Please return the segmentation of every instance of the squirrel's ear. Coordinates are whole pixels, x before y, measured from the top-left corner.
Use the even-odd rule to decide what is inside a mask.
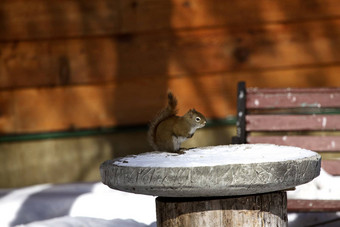
[[[194,108],[189,110],[191,114],[197,113],[197,112]]]

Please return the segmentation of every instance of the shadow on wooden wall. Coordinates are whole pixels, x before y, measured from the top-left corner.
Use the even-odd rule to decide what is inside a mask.
[[[141,124],[146,124],[165,103],[167,88],[172,89],[180,101],[181,114],[194,106],[210,118],[222,118],[235,114],[236,98],[236,85],[239,80],[245,80],[249,86],[270,87],[295,87],[340,86],[338,76],[339,68],[339,13],[340,4],[333,0],[291,1],[284,2],[264,0],[255,3],[251,0],[241,1],[182,1],[178,0],[160,1],[112,1],[104,0],[93,2],[78,0],[61,2],[36,0],[30,3],[30,7],[23,1],[6,1],[0,3],[1,30],[0,83],[2,100],[0,129],[1,133],[30,133]]]

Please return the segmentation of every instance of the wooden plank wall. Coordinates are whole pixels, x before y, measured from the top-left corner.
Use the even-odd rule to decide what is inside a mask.
[[[273,0],[143,0],[99,0],[95,1],[77,0],[30,0],[1,0],[0,5],[0,134],[29,133],[147,123],[164,104],[168,87],[178,96],[181,114],[193,106],[211,118],[220,118],[236,114],[236,85],[239,80],[245,80],[248,86],[271,87],[303,87],[340,86],[340,2],[336,0],[289,0],[285,1]]]

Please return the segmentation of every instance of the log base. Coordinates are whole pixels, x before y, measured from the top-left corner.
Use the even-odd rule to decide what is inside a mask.
[[[280,192],[276,192],[261,194],[244,196],[230,197],[200,198],[180,198],[158,197],[156,200],[157,222],[157,227],[176,227],[181,226],[185,227],[198,226],[212,226],[216,227],[221,226],[288,226],[287,215],[287,199],[286,192],[282,191]]]

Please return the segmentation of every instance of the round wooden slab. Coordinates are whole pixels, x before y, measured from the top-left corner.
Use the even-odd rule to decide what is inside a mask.
[[[226,196],[247,195],[263,193],[288,189],[310,181],[319,175],[321,158],[317,153],[296,147],[281,146],[266,144],[241,144],[199,148],[187,150],[184,154],[153,152],[106,161],[99,167],[103,183],[114,189],[134,193],[166,197],[205,197]]]

